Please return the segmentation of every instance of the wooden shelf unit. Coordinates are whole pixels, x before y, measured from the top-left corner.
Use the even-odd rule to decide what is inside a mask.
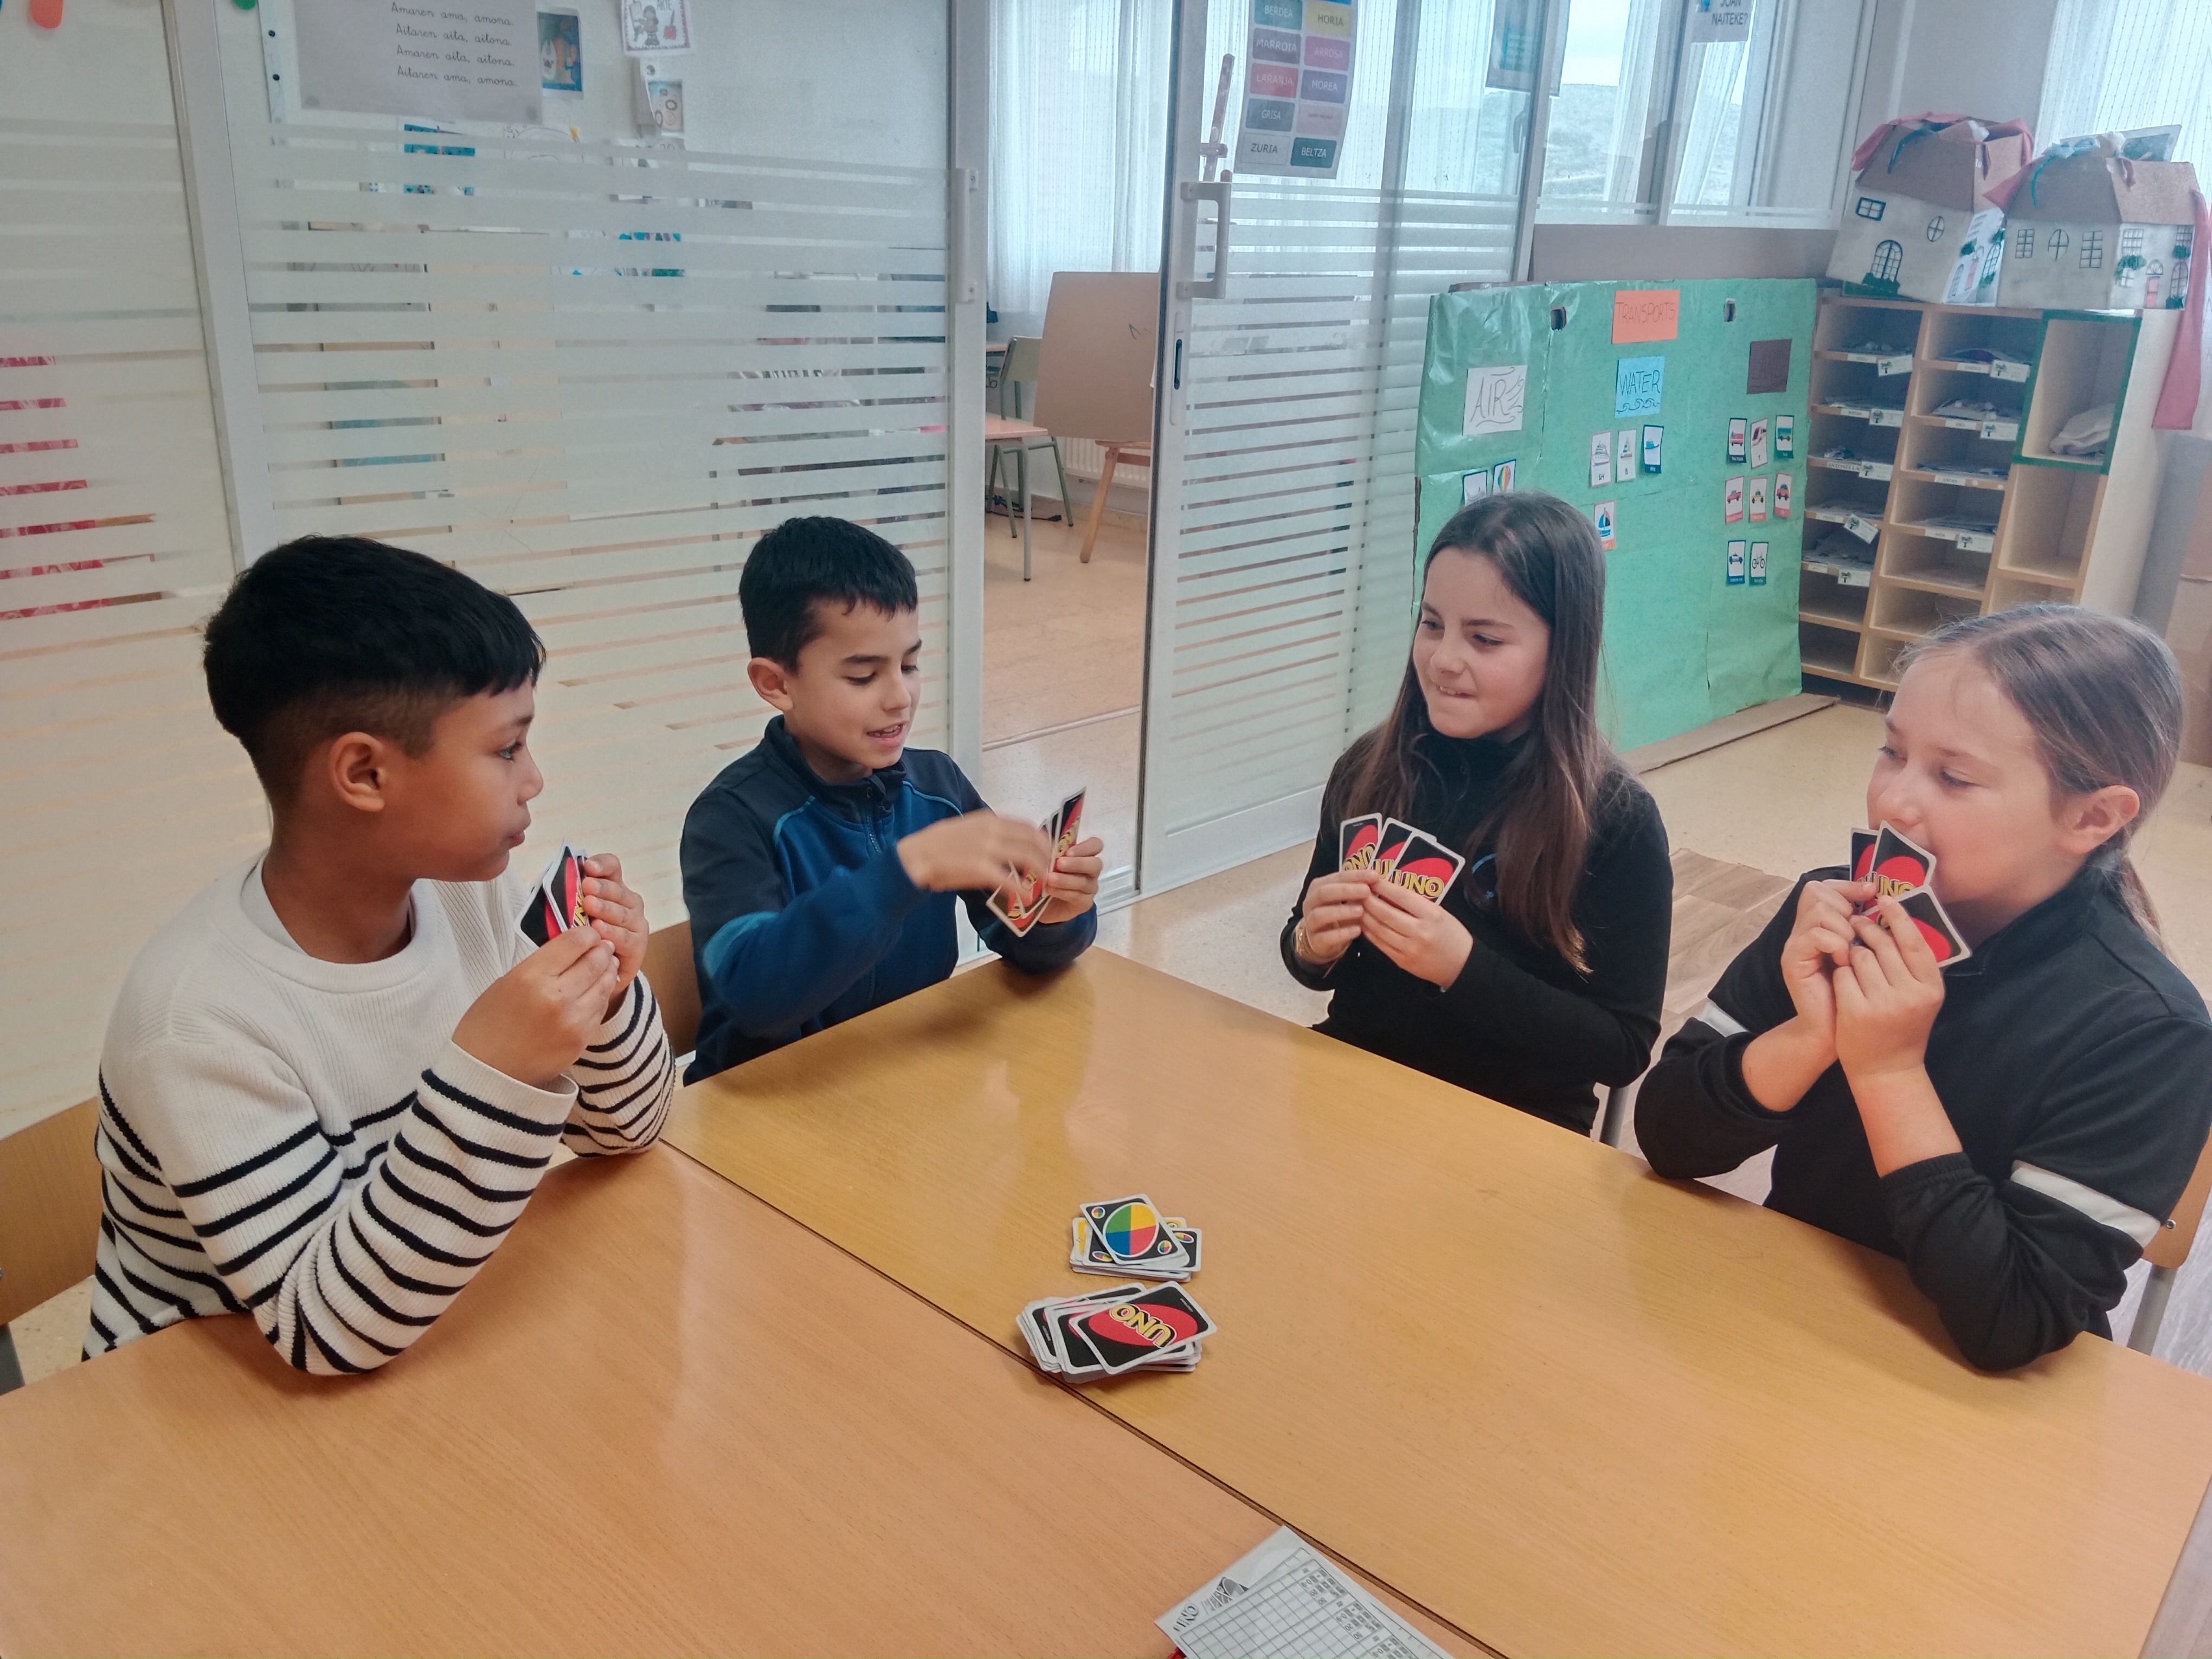
[[[2179,327],[2179,312],[2049,312],[1924,303],[1824,293],[1814,333],[1802,500],[1801,650],[1807,675],[1886,690],[1896,685],[1898,657],[1918,639],[1956,617],[2051,599],[2124,612],[2132,607],[2159,483],[2160,456],[2149,424]],[[2057,457],[2049,441],[2070,416],[2107,401],[2117,404],[2112,441],[2100,458]],[[1853,570],[1833,556],[1851,538],[1874,549],[1871,570]],[[2013,363],[1962,365],[1951,354],[1978,348],[2005,355]],[[1969,414],[1937,412],[1954,400],[1994,406]]]

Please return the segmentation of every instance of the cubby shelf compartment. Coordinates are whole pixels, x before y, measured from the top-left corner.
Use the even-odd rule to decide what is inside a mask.
[[[1828,293],[1816,323],[1805,457],[1800,619],[1807,673],[1884,689],[1895,686],[1899,653],[1950,618],[2052,599],[2125,612],[2132,605],[2159,475],[2148,414],[2172,348],[2180,313],[2049,312],[1925,304]],[[2103,457],[2051,456],[2048,441],[2069,416],[2106,400],[2116,405],[2112,441]],[[1852,517],[1874,535],[1872,566],[1820,556],[1838,545],[1840,524]],[[1938,415],[1941,404],[1962,400],[1994,406],[1972,418]],[[1960,352],[1990,354],[1987,363],[1958,360]],[[1848,459],[1822,453],[1840,447],[1855,452]]]

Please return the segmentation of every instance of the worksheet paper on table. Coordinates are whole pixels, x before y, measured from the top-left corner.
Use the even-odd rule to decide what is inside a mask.
[[[1447,1659],[1443,1652],[1286,1527],[1278,1530],[1200,1591],[1155,1620],[1188,1659],[1266,1659],[1269,1656],[1309,1659]]]

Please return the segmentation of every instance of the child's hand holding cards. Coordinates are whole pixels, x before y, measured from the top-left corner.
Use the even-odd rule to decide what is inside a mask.
[[[1055,899],[1062,904],[1059,921],[1079,914],[1095,900],[1098,872],[1095,869],[1061,869],[1062,860],[1071,859],[1094,864],[1103,843],[1081,839],[1081,826],[1086,792],[1078,788],[1041,827],[1052,848],[1051,863],[1044,872],[1015,868],[986,901],[988,908],[1020,938],[1038,924]]]
[[[542,946],[572,927],[584,923],[586,919],[583,903],[585,875],[581,865],[588,855],[565,842],[542,874],[518,919],[518,928],[534,945]]]

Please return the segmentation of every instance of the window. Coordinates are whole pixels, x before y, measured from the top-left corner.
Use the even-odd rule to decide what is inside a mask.
[[[2054,228],[2049,236],[2051,256],[2055,263],[2062,260],[2064,253],[2069,244],[2069,234],[2063,228]]]
[[[1903,250],[1900,243],[1894,240],[1883,240],[1876,247],[1874,264],[1870,274],[1873,282],[1895,283],[1900,268]]]
[[[2021,225],[2017,230],[2013,249],[2014,256],[2021,259],[2032,259],[2035,253],[2035,233],[2032,225]]]
[[[2101,268],[2103,261],[2102,232],[2089,229],[2082,234],[2079,259],[2081,268],[2090,269]]]
[[[2120,252],[2124,259],[2130,258],[2140,259],[2144,252],[2146,233],[2139,227],[2131,227],[2121,232]]]
[[[1857,201],[1856,208],[1856,216],[1873,221],[1879,222],[1883,216],[1887,204],[1881,198],[1874,197],[1860,197]]]
[[[1844,168],[1858,112],[1849,106],[1867,0],[1753,0],[1749,39],[1705,39],[1682,0],[1568,0],[1564,54],[1544,151],[1540,217],[1555,222],[1642,217],[1671,222],[1736,222],[1832,226],[1850,181]],[[1885,204],[1866,198],[1853,210],[1879,221]],[[1510,12],[1519,0],[1492,0],[1498,13]]]
[[[1940,214],[1931,216],[1926,229],[1926,238],[1931,244],[1940,240],[1945,226],[1945,216]]]
[[[2212,77],[2205,70],[2212,58],[2212,7],[2199,0],[2060,0],[2054,17],[2037,132],[2052,138],[2168,125],[2181,128],[2172,159],[2193,162],[2200,177],[2212,176]]]

